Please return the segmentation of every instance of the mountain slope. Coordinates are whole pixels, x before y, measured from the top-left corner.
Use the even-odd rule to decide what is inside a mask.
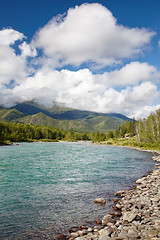
[[[41,112],[48,116],[52,117],[59,120],[71,120],[88,119],[93,118],[98,116],[111,117],[115,117],[119,119],[123,119],[125,122],[126,120],[130,121],[132,120],[123,115],[118,113],[100,113],[89,111],[80,110],[64,107],[60,105],[56,104],[54,104],[52,108],[48,108],[42,105],[37,104],[35,101],[26,101],[28,102],[21,103],[16,105],[12,107],[12,109],[16,109],[26,115],[32,115]]]
[[[22,122],[24,123],[45,126],[49,126],[60,129],[69,130],[80,132],[107,132],[110,130],[115,130],[127,120],[130,121],[132,120],[123,115],[115,113],[106,114],[104,113],[99,113],[68,108],[56,104],[51,108],[47,108],[44,106],[40,105],[33,101],[30,101],[18,104],[10,109],[3,109],[5,108],[0,109],[0,120],[3,121]]]
[[[0,108],[0,121],[11,121],[16,120],[25,116],[24,114],[15,109],[10,109]]]
[[[108,132],[109,130],[113,130],[117,128],[119,128],[117,127],[125,122],[122,120],[114,119],[110,117],[98,116],[94,118],[90,119],[83,119],[75,121],[73,120],[58,120],[45,115],[46,114],[40,113],[33,115],[29,115],[25,117],[18,120],[19,121],[24,123],[38,125],[45,126],[49,126],[60,129],[67,130],[71,130],[79,132],[97,132],[95,131],[104,132]]]

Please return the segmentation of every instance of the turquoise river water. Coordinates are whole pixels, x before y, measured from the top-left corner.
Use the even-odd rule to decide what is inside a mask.
[[[92,225],[96,219],[102,219],[100,218],[112,209],[106,206],[110,204],[109,200],[116,191],[125,189],[131,187],[137,179],[144,175],[154,167],[154,163],[151,159],[152,154],[147,152],[142,152],[131,149],[109,146],[89,144],[90,143],[73,143],[62,142],[58,143],[23,143],[13,146],[0,146],[0,239],[52,239],[56,234],[64,233],[71,226],[75,226],[84,224],[88,225]],[[105,206],[94,204],[94,199],[98,197],[104,197],[108,202]]]

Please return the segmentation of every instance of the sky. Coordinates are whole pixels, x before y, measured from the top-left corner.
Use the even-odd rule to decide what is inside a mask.
[[[21,102],[33,99],[47,107],[51,107],[55,102],[73,108],[98,112],[109,113],[120,113],[133,118],[143,118],[160,108],[160,18],[159,13],[160,5],[160,1],[154,0],[103,0],[99,1],[63,0],[54,1],[50,0],[0,0],[0,106],[9,107]]]

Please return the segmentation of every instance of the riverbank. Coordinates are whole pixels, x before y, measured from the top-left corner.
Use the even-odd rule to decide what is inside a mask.
[[[138,239],[145,240],[149,239],[156,240],[160,239],[160,180],[160,157],[159,152],[156,152],[152,159],[157,162],[155,165],[155,169],[146,176],[136,181],[137,185],[135,188],[128,190],[122,191],[115,193],[115,196],[113,208],[115,211],[113,214],[109,213],[98,224],[92,228],[83,228],[82,226],[77,229],[70,229],[70,234],[69,239],[72,240],[76,239],[77,240],[93,239],[98,240],[134,240]]]

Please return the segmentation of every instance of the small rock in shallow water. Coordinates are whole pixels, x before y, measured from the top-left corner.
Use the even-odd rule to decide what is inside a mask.
[[[57,235],[59,236],[55,236],[55,240],[66,240],[67,238],[67,236],[65,235]]]
[[[104,215],[102,222],[102,226],[107,226],[108,223],[115,223],[115,218],[114,220],[111,216],[107,215],[105,217]]]
[[[70,227],[69,231],[70,233],[75,232],[77,231],[77,227]]]
[[[98,224],[102,224],[102,221],[101,220],[97,220],[96,218],[95,223]]]
[[[80,230],[87,229],[87,227],[86,226],[82,226],[82,225],[77,228]]]
[[[105,204],[106,202],[104,198],[98,198],[93,201],[96,203],[98,203]]]

